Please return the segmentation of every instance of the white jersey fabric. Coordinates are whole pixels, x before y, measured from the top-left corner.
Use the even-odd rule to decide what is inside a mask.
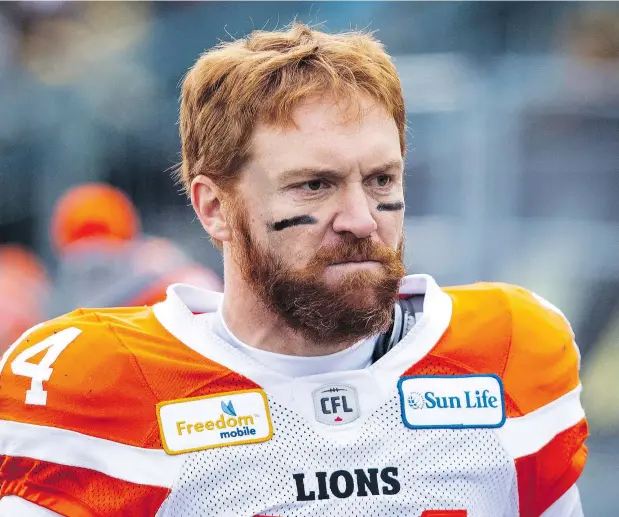
[[[583,416],[578,400],[571,393],[545,409],[541,417],[509,418],[499,426],[489,427],[474,424],[467,428],[452,426],[448,410],[447,423],[415,429],[405,425],[405,404],[399,382],[409,367],[425,359],[449,328],[454,308],[450,296],[440,289],[430,277],[419,275],[405,279],[403,293],[425,294],[424,313],[420,320],[396,347],[374,364],[370,364],[372,339],[329,358],[316,361],[310,374],[293,365],[303,360],[251,349],[233,337],[222,319],[217,322],[221,296],[186,286],[171,286],[166,301],[153,307],[156,320],[181,344],[260,385],[267,397],[274,434],[263,442],[220,446],[177,455],[165,465],[177,469],[167,497],[155,517],[217,516],[222,517],[357,517],[361,516],[410,517],[520,517],[518,480],[514,459],[536,453],[556,435],[576,424]],[[583,515],[575,485],[545,510],[544,517],[579,517]],[[12,496],[0,500],[0,516],[41,517],[55,514]],[[464,375],[462,381],[471,390],[476,390],[478,378]],[[543,437],[530,439],[542,426],[546,429]],[[298,375],[287,375],[288,366]],[[449,383],[439,375],[437,383]],[[236,414],[229,404],[228,414]]]
[[[57,517],[61,514],[48,510],[16,496],[8,496],[0,500],[0,517]],[[549,509],[545,511],[542,517],[584,517],[584,516],[577,487],[575,485],[558,500]]]
[[[346,349],[339,352],[320,356],[302,357],[275,353],[250,346],[238,339],[230,330],[226,323],[220,306],[219,310],[215,313],[207,313],[197,316],[196,320],[205,319],[210,324],[213,333],[257,362],[278,373],[294,378],[336,371],[361,370],[371,366],[376,337],[365,339]]]

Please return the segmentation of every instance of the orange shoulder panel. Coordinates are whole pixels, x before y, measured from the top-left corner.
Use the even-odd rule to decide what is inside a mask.
[[[451,297],[453,306],[450,325],[437,344],[425,357],[406,371],[403,375],[446,375],[493,374],[501,377],[507,363],[511,338],[511,316],[508,298],[500,288],[493,284],[478,283],[443,289]],[[507,416],[520,416],[520,411],[506,391],[505,398]]]
[[[66,429],[135,446],[161,448],[155,407],[158,402],[228,391],[260,388],[255,383],[215,362],[209,360],[178,341],[161,326],[150,307],[96,310],[80,310],[47,322],[28,335],[11,351],[0,377],[0,419],[11,420]],[[53,370],[48,380],[42,382],[42,389],[47,392],[45,405],[26,403],[27,391],[31,389],[32,378],[15,372],[15,362],[25,351],[45,340],[62,341],[64,335],[70,341],[50,366]],[[53,345],[26,360],[34,365],[40,364],[48,352],[53,349]]]
[[[121,309],[98,311],[97,315],[101,322],[106,324],[120,340],[125,348],[132,356],[141,375],[157,402],[181,399],[234,391],[261,388],[257,384],[243,376],[203,356],[177,340],[160,324],[151,307],[139,309]],[[162,448],[160,434],[156,419],[154,404],[151,408],[155,424],[143,445],[145,447]]]
[[[529,413],[546,405],[571,391],[579,385],[579,370],[580,356],[571,327],[563,315],[547,302],[525,289],[502,283],[502,287],[509,297],[512,317],[512,334],[509,357],[503,376],[505,388],[514,398],[523,414]]]
[[[521,416],[542,407],[577,387],[579,383],[578,375],[579,355],[569,324],[563,316],[548,303],[523,288],[499,283],[479,283],[445,289],[452,299],[453,309],[450,325],[440,341],[426,357],[407,371],[405,375],[492,373],[500,376],[504,383],[508,416]]]
[[[511,329],[511,319],[508,300],[501,291],[492,284],[479,283],[477,284],[448,288],[444,290],[451,296],[453,307],[452,316],[448,330],[431,354],[465,366],[469,373],[490,373],[501,375],[508,358]]]
[[[62,428],[139,447],[145,440],[155,422],[155,397],[147,385],[133,356],[121,342],[111,328],[100,320],[96,313],[79,310],[40,325],[20,340],[11,350],[0,376],[0,419]],[[50,361],[48,378],[37,384],[31,376],[37,376]],[[35,396],[29,395],[28,391],[35,391]]]
[[[160,324],[151,308],[120,318],[115,313],[99,314],[101,320],[107,322],[135,358],[143,375],[158,401],[186,398],[220,392],[261,388],[254,382],[216,362],[210,360],[177,340]]]

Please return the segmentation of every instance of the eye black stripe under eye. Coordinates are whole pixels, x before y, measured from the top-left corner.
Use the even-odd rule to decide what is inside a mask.
[[[270,222],[268,226],[271,231],[280,231],[287,228],[298,225],[304,225],[315,224],[319,221],[313,217],[308,215],[302,215],[291,218],[271,223]]]
[[[396,211],[403,210],[404,208],[404,204],[401,200],[397,202],[389,203],[382,203],[378,205],[377,206],[377,210],[382,211]]]

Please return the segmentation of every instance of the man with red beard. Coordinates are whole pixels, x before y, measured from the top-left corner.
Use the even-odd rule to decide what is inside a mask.
[[[31,330],[4,355],[0,395],[1,515],[40,516],[253,516],[576,517],[583,515],[575,483],[585,465],[587,426],[580,403],[579,356],[569,324],[555,307],[524,289],[502,284],[481,284],[442,289],[427,275],[406,276],[402,260],[404,203],[405,110],[399,78],[389,56],[373,37],[360,33],[329,35],[297,23],[285,31],[257,32],[204,53],[184,80],[180,120],[183,160],[179,175],[202,225],[224,255],[224,296],[185,285],[170,286],[166,300],[152,307],[77,311]]]

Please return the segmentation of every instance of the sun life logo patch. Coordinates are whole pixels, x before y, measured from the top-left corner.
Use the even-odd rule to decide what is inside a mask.
[[[443,428],[494,428],[503,426],[506,419],[502,380],[498,376],[490,374],[442,376],[413,376],[401,378],[398,383],[401,411],[404,425],[412,429]]]

